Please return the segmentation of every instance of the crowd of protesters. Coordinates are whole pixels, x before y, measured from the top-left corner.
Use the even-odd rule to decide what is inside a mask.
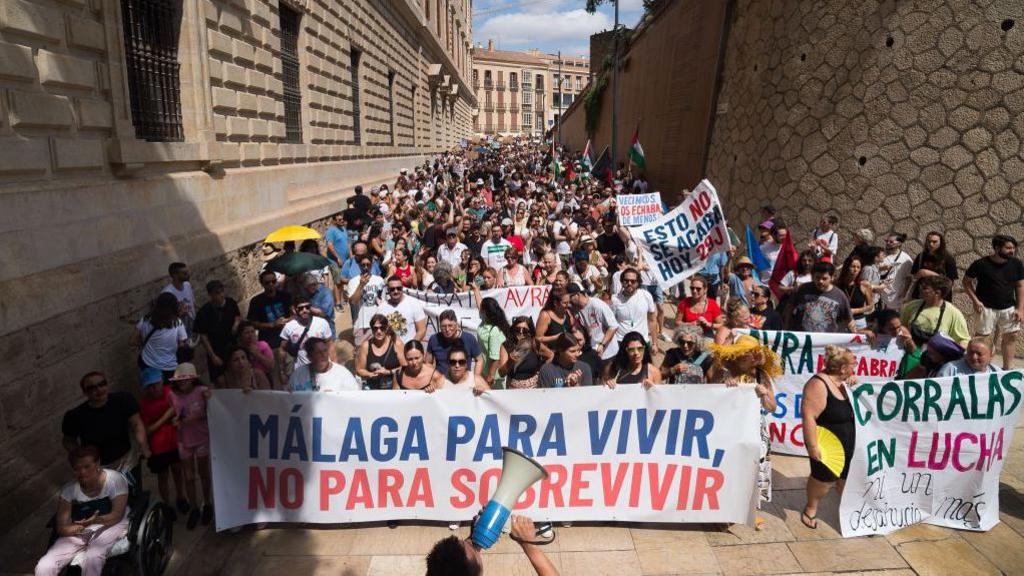
[[[104,374],[90,371],[79,382],[86,402],[65,414],[62,431],[77,480],[61,491],[57,530],[59,540],[39,565],[39,573],[52,573],[76,551],[87,548],[99,559],[125,527],[122,496],[140,476],[139,455],[157,477],[160,496],[184,516],[188,529],[212,521],[206,400],[212,388],[320,393],[363,390],[433,391],[459,387],[480,395],[490,390],[602,385],[751,384],[766,414],[776,410],[773,380],[782,372],[774,352],[743,332],[749,328],[821,332],[861,332],[878,346],[894,340],[905,352],[897,377],[942,376],[992,370],[993,338],[999,336],[1004,369],[1010,367],[1024,309],[1024,267],[1015,256],[1016,239],[995,235],[991,254],[971,263],[959,281],[958,268],[940,232],[928,232],[919,255],[905,252],[906,235],[893,230],[877,247],[872,230],[854,230],[852,247],[841,246],[838,216],[825,213],[814,231],[795,231],[771,205],[760,210],[757,252],[769,263],[757,269],[749,245],[713,255],[702,271],[665,294],[616,213],[618,195],[647,191],[647,181],[624,166],[596,178],[581,155],[523,138],[460,148],[403,170],[392,183],[357,189],[331,221],[322,241],[305,241],[296,249],[326,256],[331,265],[290,277],[266,269],[258,276],[262,289],[244,310],[217,278],[205,283],[206,302],[199,308],[186,263],[171,263],[168,284],[135,328],[142,397],[112,390]],[[818,503],[832,485],[846,478],[821,466],[812,433],[816,424],[828,424],[852,453],[853,419],[847,388],[856,384],[850,351],[830,346],[823,370],[806,383],[802,414],[811,470],[802,522],[815,528]],[[413,289],[439,293],[473,292],[482,320],[474,335],[463,329],[454,313],[441,313],[436,332],[428,337],[424,307],[405,293]],[[548,298],[539,316],[507,316],[486,289],[549,284]],[[114,498],[114,509],[103,516],[76,517],[75,507],[101,493]],[[757,481],[764,500],[770,497],[770,437],[762,414],[762,471]],[[972,336],[964,313],[950,299],[958,280],[980,320]],[[356,324],[365,308],[365,338],[355,341],[342,317]],[[260,251],[266,262],[297,247],[266,245]],[[342,363],[342,340],[355,347],[351,365]],[[83,538],[99,519],[105,538]]]

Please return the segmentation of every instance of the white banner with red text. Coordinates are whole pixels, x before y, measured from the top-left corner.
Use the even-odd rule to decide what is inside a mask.
[[[630,234],[639,247],[655,279],[662,289],[667,289],[702,270],[708,258],[715,253],[727,251],[731,246],[726,221],[715,189],[708,180],[702,180],[679,206],[668,213],[645,225],[629,228]]]
[[[1024,380],[1024,372],[1018,371],[978,373],[945,378],[863,383],[853,389],[852,398],[855,411],[856,445],[840,507],[841,530],[844,537],[889,533],[909,525],[921,522],[946,527],[986,532],[999,522],[1000,473],[1011,446],[1014,429],[1019,420]]]
[[[426,339],[438,331],[438,317],[445,310],[451,309],[455,312],[463,330],[474,334],[480,323],[479,309],[473,292],[463,292],[446,294],[406,289],[404,298],[411,298],[424,308],[427,321]],[[480,291],[480,298],[494,298],[502,309],[509,321],[516,316],[529,316],[535,323],[546,300],[551,285],[538,285],[491,289]],[[367,332],[371,317],[380,310],[380,306],[362,306],[354,327],[361,337],[356,338],[357,343],[370,336]]]
[[[537,520],[732,523],[753,521],[759,448],[758,401],[750,386],[680,385],[646,389],[636,386],[491,391],[478,397],[465,390],[441,390],[432,394],[402,391],[366,391],[326,394],[214,390],[209,407],[217,530],[259,522],[341,523],[411,519],[446,522],[471,520],[493,494],[501,473],[502,446],[514,447],[541,462],[550,475],[524,493],[515,509]]]
[[[783,373],[774,383],[777,410],[769,416],[769,423],[773,452],[784,454],[806,456],[802,431],[801,406],[804,384],[816,373],[822,370],[824,363],[825,345],[836,345],[850,350],[856,357],[855,374],[860,382],[894,379],[904,352],[892,341],[883,346],[873,346],[865,335],[853,334],[750,330],[750,334],[756,337],[778,354],[782,365]]]

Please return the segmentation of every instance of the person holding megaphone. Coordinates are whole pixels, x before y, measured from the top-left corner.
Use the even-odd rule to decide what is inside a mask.
[[[552,542],[555,537],[549,525],[540,531],[532,520],[523,516],[512,516],[511,512],[519,498],[530,486],[548,475],[547,471],[540,464],[520,452],[506,447],[503,451],[502,475],[493,497],[475,519],[470,537],[463,540],[453,535],[436,542],[427,557],[427,576],[481,576],[484,572],[483,550],[488,549],[495,544],[506,522],[511,523],[511,537],[519,543],[538,576],[558,576],[558,570],[538,546]]]

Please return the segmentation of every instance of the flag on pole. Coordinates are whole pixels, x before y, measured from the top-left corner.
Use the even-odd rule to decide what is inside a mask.
[[[642,170],[646,169],[646,161],[644,151],[640,143],[638,135],[638,128],[637,128],[632,138],[629,153],[631,162],[637,166]]]
[[[583,152],[583,156],[581,162],[582,168],[588,172],[592,170],[594,165],[592,157],[591,141],[588,138],[585,148]]]
[[[561,167],[559,162],[558,155],[554,140],[552,140],[551,155],[551,161],[550,168],[553,174],[553,179],[558,179],[561,175]]]
[[[772,274],[769,282],[769,286],[778,300],[780,297],[778,290],[782,280],[790,271],[795,271],[799,260],[799,255],[793,243],[791,235],[787,234],[780,248]]]
[[[606,181],[611,181],[611,162],[609,150],[609,147],[606,146],[595,163],[591,172],[594,177]]]
[[[761,272],[772,267],[771,263],[763,253],[751,228],[748,224],[746,227],[746,235],[747,255],[753,264],[756,270]]]

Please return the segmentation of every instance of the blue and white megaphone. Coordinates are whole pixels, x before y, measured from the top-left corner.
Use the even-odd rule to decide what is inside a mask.
[[[473,525],[471,537],[473,544],[482,549],[488,549],[494,545],[500,535],[502,528],[509,519],[511,512],[522,493],[539,480],[547,478],[548,473],[544,467],[521,452],[507,447],[503,447],[503,458],[502,473],[495,493]]]

